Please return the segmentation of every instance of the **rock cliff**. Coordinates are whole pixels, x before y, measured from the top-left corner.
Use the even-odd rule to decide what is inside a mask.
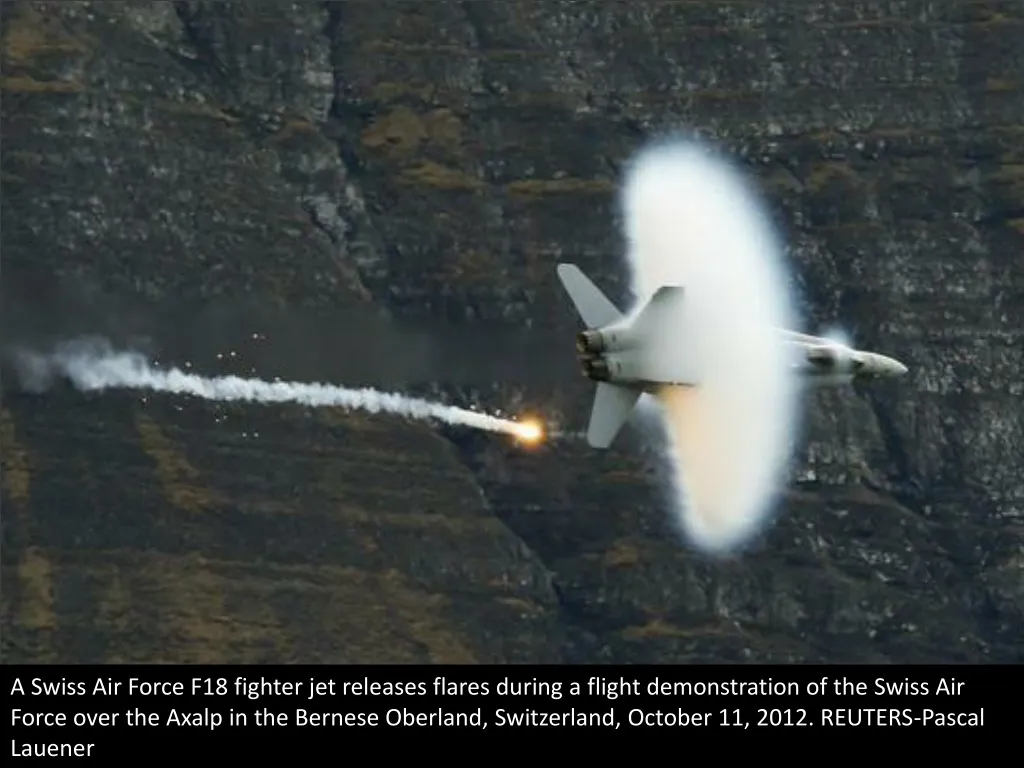
[[[764,190],[787,240],[808,331],[841,323],[861,346],[894,355],[912,368],[900,384],[816,394],[808,403],[803,445],[776,522],[749,553],[711,561],[679,545],[671,531],[658,464],[634,435],[604,455],[567,442],[525,451],[500,438],[373,416],[284,407],[218,406],[153,395],[19,392],[7,374],[1,414],[4,661],[508,662],[891,661],[1020,661],[1024,618],[1024,259],[1024,9],[1019,2],[610,2],[351,1],[343,3],[3,2],[2,302],[5,342],[37,343],[86,332],[142,345],[161,359],[201,370],[375,384],[582,425],[591,397],[571,358],[576,320],[553,275],[557,260],[576,261],[621,300],[626,290],[615,190],[622,164],[646,137],[680,125],[696,127],[734,151]]]

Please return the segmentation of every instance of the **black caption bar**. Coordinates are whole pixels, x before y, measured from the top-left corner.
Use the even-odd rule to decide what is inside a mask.
[[[148,754],[170,757],[196,755],[220,742],[235,757],[263,757],[336,743],[338,736],[406,736],[425,732],[480,731],[486,736],[606,731],[617,736],[712,733],[746,739],[756,733],[887,730],[920,735],[935,732],[1005,734],[1017,718],[1021,667],[631,666],[627,667],[519,666],[320,667],[278,666],[6,666],[3,671],[11,757],[89,757],[107,760],[136,755],[143,744]]]

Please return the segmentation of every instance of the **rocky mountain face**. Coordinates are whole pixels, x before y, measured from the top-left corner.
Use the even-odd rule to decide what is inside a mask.
[[[5,348],[95,332],[200,372],[319,379],[427,394],[458,404],[539,414],[574,429],[584,425],[592,389],[576,372],[572,345],[578,322],[553,274],[556,261],[576,261],[619,301],[627,298],[616,190],[623,162],[649,137],[679,126],[695,127],[733,151],[760,185],[785,236],[807,331],[842,324],[858,346],[896,356],[911,368],[899,383],[810,395],[790,485],[774,522],[749,551],[721,561],[681,545],[670,518],[662,464],[634,430],[604,454],[569,440],[526,450],[502,437],[381,416],[288,406],[222,405],[140,393],[23,392],[5,371],[2,416],[2,648],[5,661],[398,662],[1021,661],[1024,630],[1024,77],[1024,7],[1018,2],[694,2],[352,0],[342,3],[3,2],[2,12],[2,293]]]

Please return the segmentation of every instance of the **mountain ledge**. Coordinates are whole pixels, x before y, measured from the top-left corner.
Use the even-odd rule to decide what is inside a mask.
[[[2,320],[7,343],[39,343],[94,332],[204,372],[316,377],[428,394],[465,405],[536,412],[565,425],[585,423],[591,389],[573,370],[572,339],[578,324],[553,275],[557,260],[576,261],[621,301],[627,294],[615,192],[623,162],[650,136],[680,125],[696,126],[731,149],[760,184],[785,235],[808,329],[844,324],[859,345],[901,358],[912,372],[898,384],[812,395],[792,479],[773,524],[747,553],[712,561],[682,546],[673,532],[657,457],[634,433],[607,454],[560,441],[526,452],[503,438],[372,415],[302,408],[195,403],[149,394],[23,393],[6,377],[0,428],[2,459],[2,649],[5,662],[399,662],[1020,661],[1024,620],[1024,388],[1024,63],[1019,54],[1024,12],[1019,2],[926,3],[722,2],[349,2],[341,3],[3,2]]]

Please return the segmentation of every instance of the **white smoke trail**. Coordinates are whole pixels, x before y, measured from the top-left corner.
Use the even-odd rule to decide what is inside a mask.
[[[758,200],[739,173],[703,145],[674,140],[651,147],[636,157],[627,177],[622,196],[634,293],[639,307],[662,285],[683,285],[685,293],[676,342],[667,354],[678,355],[679,363],[696,363],[701,373],[700,385],[692,388],[665,387],[658,396],[669,433],[681,527],[694,543],[708,551],[726,551],[749,540],[766,518],[787,461],[795,414],[797,383],[774,329],[792,327],[793,312],[779,243]]]
[[[144,356],[134,352],[116,351],[104,341],[77,341],[60,345],[54,353],[47,355],[31,352],[21,352],[17,359],[19,371],[24,385],[37,390],[44,389],[55,376],[64,376],[80,391],[94,391],[115,388],[140,389],[186,395],[214,401],[246,401],[266,404],[293,403],[316,407],[334,407],[378,413],[384,412],[418,420],[432,420],[484,430],[506,433],[530,441],[541,438],[539,425],[531,422],[519,422],[425,400],[368,388],[353,389],[320,383],[280,382],[233,376],[205,377],[173,368],[166,370],[154,367]]]

